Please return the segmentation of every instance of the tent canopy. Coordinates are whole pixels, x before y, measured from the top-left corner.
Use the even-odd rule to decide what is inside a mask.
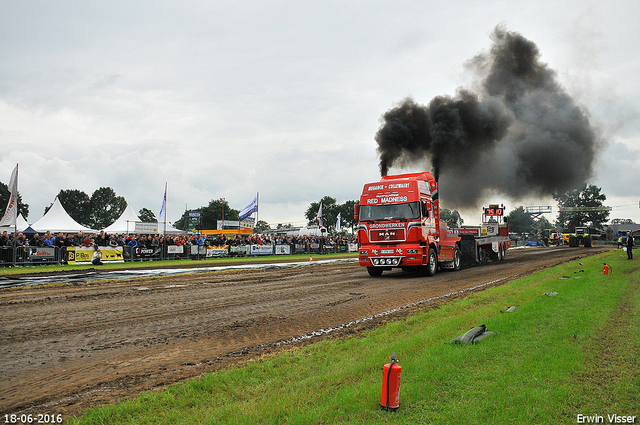
[[[95,230],[82,226],[69,216],[57,197],[56,198],[52,206],[46,214],[39,220],[31,225],[31,227],[41,234],[47,231],[54,233],[62,232],[63,233],[76,233],[82,231],[82,232],[95,233]]]
[[[135,233],[135,222],[139,222],[141,221],[134,211],[128,202],[125,209],[119,218],[113,223],[109,226],[103,229],[108,234],[116,233],[120,234],[125,233]]]
[[[17,232],[24,232],[25,229],[29,228],[29,225],[25,219],[22,214],[18,214],[16,222],[18,226],[0,226],[0,233],[6,231],[10,234],[15,233],[17,227]]]
[[[136,214],[129,203],[127,206],[119,218],[109,226],[103,230],[108,234],[136,233],[136,222],[143,222]],[[171,234],[184,233],[168,225],[167,224],[166,234]],[[165,233],[164,228],[164,223],[156,223],[157,232],[149,232],[152,233],[157,233],[161,234]]]

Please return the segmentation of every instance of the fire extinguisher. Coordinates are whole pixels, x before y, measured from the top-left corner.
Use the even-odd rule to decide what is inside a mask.
[[[399,396],[401,373],[402,369],[395,358],[395,350],[392,354],[391,363],[384,364],[383,371],[383,379],[380,406],[387,411],[396,411],[399,407]]]
[[[612,271],[612,267],[606,263],[604,263],[604,275],[607,275],[611,273]]]

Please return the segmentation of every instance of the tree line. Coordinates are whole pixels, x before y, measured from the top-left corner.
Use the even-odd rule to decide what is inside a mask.
[[[110,187],[100,187],[90,195],[80,190],[61,190],[57,197],[69,215],[81,225],[95,229],[101,229],[107,227],[120,217],[127,205],[125,198],[119,195]],[[535,229],[545,229],[556,228],[571,232],[577,226],[588,226],[601,229],[611,215],[609,211],[560,212],[556,223],[551,223],[544,216],[535,221],[532,216],[526,213],[523,206],[519,206],[508,214],[509,231],[517,233],[528,233]],[[352,233],[357,223],[354,219],[354,211],[358,201],[350,199],[340,205],[332,196],[324,196],[318,201],[311,202],[305,213],[309,225],[319,224],[316,218],[321,203],[323,224],[331,233],[336,230],[337,219],[340,214],[342,231],[349,229]],[[212,199],[208,205],[186,211],[182,215],[173,225],[177,229],[186,230],[190,221],[189,212],[199,212],[200,216],[196,226],[200,229],[216,229],[218,221],[223,219],[233,221],[239,220],[239,210],[230,207],[225,199]],[[606,196],[599,187],[585,183],[582,187],[560,194],[553,195],[558,207],[585,207],[594,208],[604,206]],[[442,208],[441,219],[445,221],[450,228],[461,226],[463,221],[458,211]],[[0,208],[4,208],[9,201],[10,193],[7,184],[0,182]],[[144,222],[153,222],[157,221],[154,211],[142,207],[137,215]],[[18,192],[18,212],[27,218],[29,214],[29,205],[23,202]],[[269,224],[261,220],[255,226],[256,232],[263,232],[271,228]],[[614,219],[615,222],[626,223],[632,221],[627,219]],[[288,228],[293,226],[279,223],[276,228]],[[45,214],[53,204],[44,209]]]

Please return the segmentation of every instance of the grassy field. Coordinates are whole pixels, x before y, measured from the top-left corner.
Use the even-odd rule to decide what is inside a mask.
[[[578,424],[581,416],[600,416],[609,424],[607,415],[636,416],[635,423],[640,421],[640,260],[628,261],[623,251],[611,252],[572,262],[534,274],[444,305],[437,309],[415,313],[405,319],[391,322],[364,335],[336,341],[325,341],[250,362],[245,365],[211,374],[115,405],[92,409],[80,418],[67,418],[69,424],[324,424],[343,423],[354,424],[423,423],[446,424]],[[394,350],[402,367],[400,407],[397,412],[386,412],[379,407],[383,367]],[[475,345],[452,345],[449,340],[480,324],[498,333]],[[603,261],[613,266],[612,275],[603,275]],[[500,313],[511,306],[518,306],[512,313]],[[557,291],[556,297],[543,295]]]

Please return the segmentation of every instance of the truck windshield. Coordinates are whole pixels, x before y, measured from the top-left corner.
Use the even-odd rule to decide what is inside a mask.
[[[390,220],[395,219],[414,220],[420,218],[420,213],[419,202],[410,202],[412,203],[407,203],[388,205],[361,205],[359,209],[359,221],[380,220]]]

